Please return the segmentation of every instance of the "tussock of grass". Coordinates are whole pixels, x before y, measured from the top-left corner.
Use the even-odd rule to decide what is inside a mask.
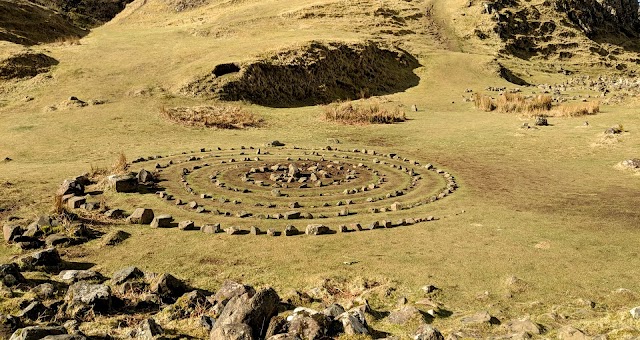
[[[125,155],[121,152],[118,156],[117,158],[112,166],[112,173],[115,174],[123,174],[127,172],[128,166],[127,160]]]
[[[212,106],[186,107],[178,107],[168,109],[164,108],[160,111],[163,117],[173,122],[188,126],[227,129],[241,129],[251,127],[256,127],[263,123],[261,119],[239,107],[224,105],[214,105]]]
[[[406,114],[398,108],[391,110],[384,108],[377,104],[369,106],[355,106],[350,103],[344,103],[326,106],[324,112],[324,119],[328,121],[338,122],[346,124],[389,124],[406,121]]]
[[[495,99],[489,96],[480,94],[474,94],[474,104],[476,108],[486,112],[495,111],[506,113],[516,113],[531,117],[541,116],[550,117],[577,117],[587,115],[593,115],[598,113],[600,109],[600,102],[588,102],[577,104],[567,104],[554,106],[552,97],[548,95],[538,95],[531,98],[527,98],[518,93],[506,93]]]

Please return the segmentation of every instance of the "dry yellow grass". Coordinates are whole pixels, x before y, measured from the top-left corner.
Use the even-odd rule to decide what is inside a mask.
[[[125,173],[128,167],[126,156],[121,152],[115,162],[113,163],[112,168],[112,173],[115,174],[120,174]]]
[[[168,109],[164,108],[160,111],[163,117],[173,122],[187,126],[227,129],[241,129],[251,127],[258,127],[263,121],[255,115],[239,107],[219,104],[215,105],[192,107],[178,107]]]
[[[389,124],[406,121],[406,114],[398,108],[392,109],[392,110],[384,108],[377,104],[369,106],[356,106],[350,103],[343,103],[326,106],[324,112],[324,119],[328,121],[338,122],[346,124]]]
[[[516,113],[531,117],[541,116],[550,117],[574,117],[597,114],[600,109],[600,103],[596,101],[577,104],[565,104],[554,106],[552,97],[548,95],[539,95],[529,98],[527,98],[519,94],[506,93],[494,99],[489,96],[480,94],[475,94],[473,100],[476,108],[486,112],[495,111],[506,113]]]

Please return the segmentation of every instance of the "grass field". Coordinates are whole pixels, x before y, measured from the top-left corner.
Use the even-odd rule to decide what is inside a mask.
[[[516,114],[480,111],[462,98],[467,88],[481,93],[487,86],[514,86],[497,77],[486,65],[493,57],[407,43],[422,66],[415,71],[421,84],[404,92],[373,99],[404,107],[408,120],[397,124],[354,126],[324,121],[322,106],[279,109],[236,103],[264,120],[262,126],[235,131],[187,127],[169,123],[160,114],[161,108],[209,105],[211,101],[173,95],[180,84],[219,63],[246,59],[274,48],[315,39],[364,39],[370,34],[350,32],[341,22],[333,32],[325,21],[284,20],[281,14],[285,6],[276,1],[245,2],[229,12],[223,3],[177,15],[161,11],[162,5],[152,1],[128,17],[124,16],[94,31],[74,46],[46,45],[36,47],[61,61],[51,76],[5,85],[0,110],[0,160],[10,156],[13,161],[0,163],[0,206],[9,210],[4,214],[33,218],[50,208],[55,189],[63,179],[100,167],[109,167],[121,151],[130,160],[144,156],[219,147],[260,146],[272,139],[307,148],[325,147],[329,138],[339,139],[341,148],[373,148],[381,152],[392,152],[431,162],[452,173],[461,185],[455,195],[420,209],[442,219],[400,228],[315,237],[217,236],[128,225],[100,226],[106,230],[120,228],[133,236],[118,247],[104,248],[97,241],[69,250],[69,259],[91,263],[108,274],[128,264],[158,272],[170,272],[201,288],[215,289],[226,279],[274,287],[283,294],[291,289],[304,290],[319,286],[325,278],[356,282],[360,279],[376,280],[397,290],[386,296],[371,298],[373,304],[390,304],[401,294],[416,300],[423,296],[420,287],[430,283],[442,289],[437,297],[454,315],[433,321],[441,329],[456,329],[458,317],[485,309],[503,320],[530,315],[546,325],[576,324],[592,335],[607,332],[607,327],[632,328],[631,334],[638,335],[638,322],[621,316],[640,303],[640,261],[637,241],[640,236],[640,176],[615,168],[620,161],[640,156],[640,117],[635,100],[620,106],[601,106],[598,115],[573,118],[549,118],[551,126],[521,130],[522,123],[534,121]],[[151,196],[108,194],[113,206],[130,208],[141,203],[161,211],[170,211],[177,220],[191,216]],[[61,102],[72,95],[84,100],[107,99],[104,105],[46,112],[44,108]],[[581,314],[567,307],[580,298],[596,301],[597,307]],[[621,123],[628,131],[608,142],[603,139],[605,129]],[[513,293],[505,281],[514,275],[526,282],[525,288]],[[0,258],[7,262],[19,249],[0,245]],[[561,75],[536,74],[538,82],[562,82]],[[622,298],[611,292],[621,287],[635,293]],[[568,315],[568,319],[548,319],[552,311]],[[501,329],[479,330],[479,334],[500,333]],[[295,1],[295,6],[306,6],[318,1]],[[280,29],[258,34],[275,23]],[[36,98],[28,103],[21,100],[26,95]],[[234,10],[245,15],[240,23]],[[379,329],[394,330],[381,322]],[[488,290],[488,298],[477,298]]]

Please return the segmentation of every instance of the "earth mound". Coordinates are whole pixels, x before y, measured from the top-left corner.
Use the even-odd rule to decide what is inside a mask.
[[[210,73],[184,86],[180,91],[183,95],[194,96],[216,97],[222,100],[233,101],[243,100],[257,104],[273,107],[292,107],[330,103],[330,102],[398,92],[417,85],[420,79],[412,71],[419,66],[417,59],[401,49],[383,47],[371,42],[350,44],[333,42],[329,43],[312,42],[307,45],[294,49],[288,49],[259,60],[242,64],[238,63],[229,63],[217,65]]]
[[[58,64],[57,60],[49,56],[42,53],[29,52],[27,51],[14,54],[3,60],[0,60],[0,80],[8,80],[15,79],[30,78],[42,73],[48,72],[51,67]]]

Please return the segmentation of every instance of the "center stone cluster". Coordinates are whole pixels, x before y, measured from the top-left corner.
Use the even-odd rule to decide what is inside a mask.
[[[243,182],[252,183],[259,186],[270,186],[274,188],[296,188],[303,189],[312,186],[317,187],[321,187],[325,185],[323,180],[331,180],[332,185],[338,185],[347,183],[358,178],[358,171],[353,169],[349,169],[339,161],[330,161],[322,160],[318,162],[296,162],[286,165],[280,164],[268,165],[257,167],[253,167],[241,177]]]

